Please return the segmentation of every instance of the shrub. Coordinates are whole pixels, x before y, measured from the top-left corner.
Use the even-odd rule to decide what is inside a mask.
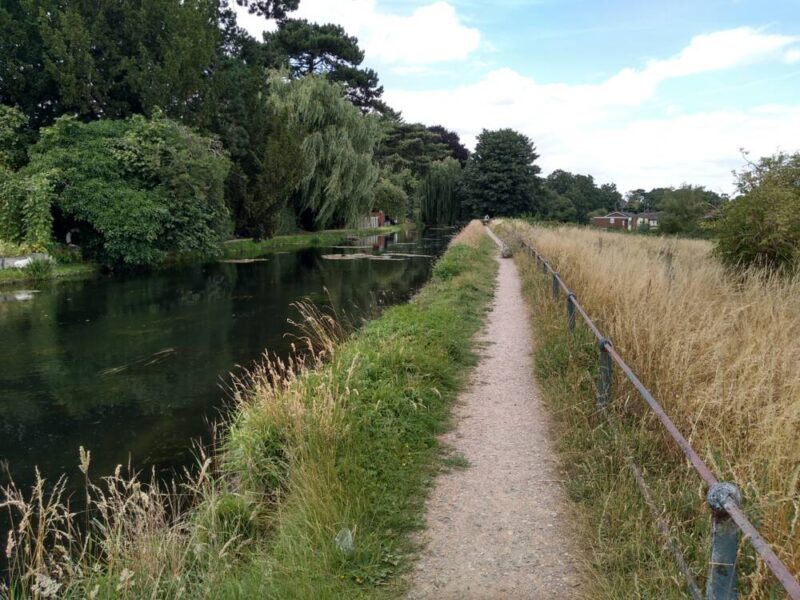
[[[50,203],[55,208],[56,226],[62,229],[78,228],[85,252],[107,264],[138,265],[157,263],[169,252],[189,252],[205,255],[217,252],[230,227],[223,196],[223,184],[228,171],[228,160],[216,139],[204,137],[184,126],[156,114],[151,120],[138,115],[126,120],[108,120],[84,124],[69,116],[59,119],[52,127],[42,130],[40,140],[31,150],[30,164],[19,171],[13,178],[11,199],[16,198],[12,218],[27,238],[33,224],[38,235],[50,227]]]
[[[774,269],[792,269],[800,265],[800,152],[790,155],[783,153],[762,159],[737,175],[741,195],[724,208],[715,228],[718,238],[716,253],[727,265],[768,267]]]

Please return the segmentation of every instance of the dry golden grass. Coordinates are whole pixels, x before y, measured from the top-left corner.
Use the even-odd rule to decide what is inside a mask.
[[[754,271],[736,275],[724,269],[711,255],[710,242],[627,235],[570,227],[544,228],[511,221],[505,225],[507,235],[530,241],[559,272],[600,327],[698,451],[721,479],[734,481],[742,488],[747,512],[756,518],[758,527],[794,574],[800,572],[800,327],[800,279],[777,277]],[[616,377],[616,399],[633,397],[633,391]],[[750,577],[756,595],[765,571],[762,564]]]
[[[485,229],[480,220],[474,219],[458,233],[451,241],[451,245],[465,245],[473,247],[478,247],[486,233]]]

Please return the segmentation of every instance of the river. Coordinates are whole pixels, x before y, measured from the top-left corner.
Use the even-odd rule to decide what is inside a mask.
[[[292,304],[306,298],[319,305],[331,305],[355,322],[375,313],[377,307],[405,301],[428,280],[434,258],[440,254],[449,238],[444,232],[427,232],[421,237],[409,232],[360,240],[353,248],[313,248],[265,255],[257,262],[220,262],[141,274],[107,276],[45,284],[24,290],[0,288],[0,458],[19,485],[29,485],[36,467],[51,481],[64,472],[77,482],[78,448],[83,446],[91,451],[93,479],[110,474],[118,463],[141,471],[154,467],[162,474],[194,463],[193,441],[209,439],[210,423],[218,418],[229,404],[231,373],[240,373],[267,351],[285,356],[289,352],[294,330],[288,319],[299,317]],[[330,254],[380,254],[386,259],[331,260]],[[8,478],[0,473],[0,484]]]

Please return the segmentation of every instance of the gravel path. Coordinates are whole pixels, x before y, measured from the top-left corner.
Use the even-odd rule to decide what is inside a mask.
[[[456,426],[443,440],[468,459],[470,467],[439,476],[427,506],[427,528],[422,540],[427,545],[413,573],[409,599],[547,599],[572,598],[581,595],[576,563],[580,555],[568,515],[567,501],[560,482],[562,476],[552,448],[547,418],[532,372],[532,338],[526,307],[521,294],[521,283],[513,260],[501,258],[495,300],[486,326],[477,339],[487,347],[473,373],[470,386],[462,395],[455,410]]]

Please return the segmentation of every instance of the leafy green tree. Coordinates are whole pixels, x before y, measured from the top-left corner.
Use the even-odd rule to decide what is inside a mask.
[[[27,117],[20,111],[12,106],[0,105],[0,169],[13,170],[18,168],[26,162],[26,147],[30,137],[26,131]]]
[[[534,209],[541,193],[538,179],[539,167],[533,163],[538,157],[532,142],[527,136],[510,129],[502,129],[495,131],[484,130],[479,136],[476,148],[465,167],[464,178],[466,192],[463,205],[469,215],[476,216],[512,216],[531,213]]]
[[[718,237],[716,252],[726,264],[733,266],[754,266],[778,269],[797,269],[800,265],[800,152],[792,154],[782,153],[762,158],[737,174],[737,185],[740,195],[722,208],[720,219],[714,224],[714,230]]]
[[[456,132],[451,131],[440,125],[426,127],[428,131],[438,136],[441,142],[449,147],[451,156],[460,162],[462,167],[465,166],[470,154],[469,150],[462,144],[459,136]]]
[[[381,120],[382,132],[381,142],[377,152],[377,158],[381,165],[397,173],[407,168],[416,177],[421,177],[427,174],[431,164],[445,159],[449,154],[448,146],[442,141],[442,136],[427,129],[424,125],[417,123],[405,123],[400,116],[391,116]]]
[[[432,163],[429,172],[422,181],[420,188],[420,216],[423,223],[430,226],[443,225],[453,225],[459,219],[461,211],[461,198],[463,194],[462,181],[463,173],[460,163],[453,158],[448,157],[443,160]]]
[[[266,18],[281,20],[285,19],[288,13],[297,9],[299,5],[299,0],[235,0],[239,6],[247,7],[250,14],[257,14]],[[223,0],[222,5],[227,8],[227,2]]]
[[[552,193],[539,203],[537,213],[545,219],[566,222],[589,223],[590,215],[601,209],[605,213],[615,208],[621,201],[621,197],[614,184],[605,184],[599,187],[595,183],[594,178],[590,175],[573,174],[563,170],[554,170],[544,181],[544,187]]]
[[[364,53],[360,48],[356,37],[347,35],[340,25],[312,23],[304,19],[289,19],[280,23],[278,30],[265,37],[268,44],[284,55],[292,74],[295,78],[313,75],[326,75],[333,81],[343,85],[347,98],[366,112],[383,110],[385,106],[381,100],[384,88],[379,85],[377,73],[373,70],[359,68],[364,59]]]
[[[57,0],[5,0],[0,11],[0,26],[5,32],[0,47],[0,102],[19,105],[37,127],[48,123],[61,114],[76,114],[84,119],[115,118],[150,112],[159,106],[170,116],[191,119],[204,97],[219,36],[218,19],[219,6],[217,0],[195,0],[191,2],[175,2],[171,0],[122,0],[118,2],[68,3]]]
[[[709,193],[701,186],[684,185],[678,188],[666,191],[660,204],[661,214],[659,221],[659,230],[666,234],[680,234],[690,236],[703,236],[701,221],[713,207],[709,200]]]
[[[40,139],[30,152],[30,162],[14,176],[15,189],[30,190],[39,182],[46,181],[35,200],[38,205],[53,207],[56,232],[78,228],[82,247],[92,256],[109,265],[144,265],[159,262],[170,252],[215,253],[229,230],[229,216],[223,200],[223,183],[228,170],[228,160],[218,141],[205,137],[157,113],[153,119],[136,116],[126,120],[105,120],[84,124],[72,117],[62,117],[51,127],[42,130]]]
[[[374,203],[374,209],[383,211],[388,217],[397,222],[403,220],[406,216],[408,200],[408,195],[403,187],[401,183],[396,182],[394,177],[390,174],[382,174],[375,187],[374,194],[375,198]]]
[[[288,82],[276,77],[272,81],[271,107],[279,121],[287,123],[292,138],[299,140],[302,157],[302,178],[295,197],[296,207],[307,226],[322,228],[332,225],[352,225],[371,210],[375,185],[379,177],[379,169],[372,157],[380,135],[377,117],[363,114],[345,98],[340,86],[333,84],[323,77],[309,76],[302,79]]]

